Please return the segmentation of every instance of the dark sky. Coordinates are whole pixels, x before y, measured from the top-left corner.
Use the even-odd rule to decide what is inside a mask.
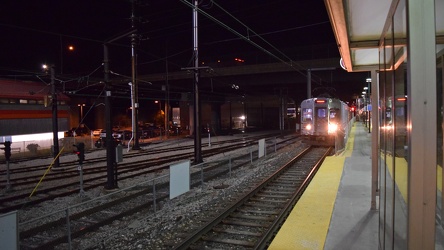
[[[64,79],[75,78],[87,75],[102,77],[103,42],[125,33],[131,29],[131,0],[41,0],[37,1],[21,0],[3,0],[0,5],[0,28],[2,35],[0,42],[0,77],[32,74],[39,71],[42,63],[53,64],[59,77]],[[199,1],[201,9],[220,22],[220,24],[199,13],[199,60],[211,63],[219,60],[232,62],[235,57],[242,58],[249,64],[295,60],[303,58],[315,59],[321,57],[339,57],[331,27],[323,1],[291,0],[219,0],[215,2],[208,0]],[[164,73],[167,63],[169,72],[178,71],[182,68],[193,66],[193,43],[192,8],[180,0],[138,0],[136,7],[136,24],[138,37],[138,74]],[[129,37],[124,37],[109,45],[111,71],[123,75],[131,76],[131,41]],[[256,46],[246,42],[245,37],[254,42]],[[73,51],[68,50],[69,45],[75,46]],[[334,79],[332,74],[324,82]],[[235,31],[228,31],[226,26]]]
[[[74,1],[60,0],[41,0],[37,1],[19,0],[3,0],[0,9],[0,27],[2,31],[0,68],[32,70],[43,62],[55,64],[58,69],[63,65],[63,72],[70,73],[92,70],[103,61],[102,43],[131,29],[131,0],[78,0]],[[331,27],[322,1],[307,1],[285,0],[270,1],[256,0],[223,0],[216,4],[208,0],[200,0],[202,10],[213,16],[243,36],[248,37],[267,50],[279,54],[274,48],[260,39],[256,33],[276,48],[283,51],[293,47],[309,44],[334,43]],[[179,0],[165,0],[161,1],[139,0],[136,10],[138,32],[141,39],[138,44],[140,51],[138,60],[142,71],[150,72],[148,68],[167,55],[172,65],[176,64],[180,67],[185,67],[192,55],[193,38],[192,29],[192,8]],[[201,58],[210,60],[214,58],[237,54],[241,57],[250,54],[267,55],[260,50],[204,16],[199,14],[199,54]],[[130,38],[122,38],[109,47],[114,66],[120,66],[131,61]],[[76,47],[74,51],[68,51],[67,46],[72,44]],[[234,17],[251,29],[248,29],[235,21]]]

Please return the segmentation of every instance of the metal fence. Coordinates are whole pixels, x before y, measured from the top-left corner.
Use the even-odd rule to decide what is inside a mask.
[[[139,190],[142,188],[147,188],[151,189],[152,208],[155,214],[158,210],[159,206],[156,202],[159,195],[158,191],[160,186],[168,182],[170,177],[170,173],[163,175],[154,177],[136,184],[84,202],[79,203],[74,205],[70,205],[65,208],[42,216],[37,218],[22,222],[18,224],[19,231],[27,230],[34,225],[39,225],[44,224],[44,221],[57,220],[62,220],[66,221],[66,232],[58,232],[66,235],[66,242],[68,245],[68,249],[73,249],[72,237],[70,216],[108,201],[114,197],[119,197],[119,194],[124,195],[132,190]],[[200,183],[199,187],[204,187],[205,183],[204,168],[209,165],[217,164],[220,171],[221,170],[226,170],[229,177],[231,179],[233,156],[228,156],[214,161],[206,162],[190,166],[190,175],[192,175],[200,172],[200,180],[195,181],[195,183]],[[237,162],[237,164],[250,163],[257,159],[254,153],[260,148],[257,146],[251,146],[243,151],[247,152],[237,151],[243,155],[249,155],[249,157],[243,158],[243,162]],[[267,141],[265,148],[265,153],[267,148],[273,148],[271,151],[277,152],[277,140],[275,137],[274,141]],[[239,161],[237,157],[235,161]],[[79,195],[83,195],[82,191]],[[68,142],[71,144],[74,142]],[[101,242],[97,242],[98,245]],[[78,138],[76,138],[78,143]]]

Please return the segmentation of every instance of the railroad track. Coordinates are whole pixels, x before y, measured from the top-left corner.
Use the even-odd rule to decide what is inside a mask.
[[[64,214],[60,214],[51,221],[43,223],[37,222],[38,218],[34,221],[27,222],[28,225],[22,225],[20,235],[21,249],[51,249],[58,245],[66,243],[68,238],[71,240],[93,231],[100,227],[108,224],[123,217],[139,212],[148,210],[155,211],[155,204],[160,202],[165,199],[168,199],[168,188],[170,183],[166,180],[161,184],[155,187],[156,193],[154,196],[152,185],[140,186],[137,188],[125,190],[123,195],[117,195],[117,198],[99,202],[96,206],[93,206],[71,214],[65,219]],[[221,168],[216,162],[204,168],[205,175],[207,180],[216,178],[226,173],[225,167]],[[191,187],[200,185],[201,173],[196,171],[191,177]],[[66,234],[66,221],[69,221],[70,232]],[[245,160],[241,161],[237,166],[233,166],[233,169],[245,164]],[[233,162],[235,165],[236,158]]]
[[[259,184],[250,192],[245,195],[197,230],[192,233],[179,244],[175,244],[173,249],[266,249],[267,245],[290,212],[294,205],[300,197],[322,162],[325,157],[330,154],[333,148],[307,148],[290,162],[278,170],[271,176]]]
[[[171,146],[177,143],[171,143],[165,148],[156,148],[145,150],[138,151],[134,151],[130,154],[123,155],[123,159],[130,159],[135,157],[146,156],[158,155],[164,153],[186,150],[194,149],[194,145],[176,146]],[[237,144],[243,142],[249,142],[256,141],[259,139],[266,138],[268,139],[282,135],[278,133],[269,133],[269,134],[246,136],[239,138],[221,141],[213,140],[212,145],[214,146],[228,144],[233,143]],[[29,173],[42,171],[47,169],[48,165],[46,163],[41,165],[35,165],[27,167],[20,166],[18,167],[14,167],[11,165],[9,170],[11,175],[23,173]],[[72,168],[77,167],[77,160],[62,162],[60,164],[59,170],[63,170]],[[98,157],[93,159],[86,157],[84,164],[93,164],[97,163],[106,162],[106,156],[104,157]],[[0,182],[0,187],[5,186],[6,180],[1,179]],[[6,170],[1,168],[0,175],[6,175]],[[40,157],[36,159],[50,159],[50,157]],[[204,149],[208,147],[208,144],[203,144],[202,147]],[[16,160],[10,162],[10,164],[22,162],[20,161],[14,161]],[[181,140],[190,141],[190,139],[179,139]],[[86,152],[86,156],[88,156],[88,152]]]
[[[49,173],[45,180],[46,183],[53,181],[54,183],[44,188],[39,188],[35,193],[35,197],[28,198],[33,186],[37,182],[41,175],[24,177],[24,179],[16,180],[12,182],[14,187],[22,186],[23,191],[0,197],[0,214],[14,210],[21,209],[26,206],[36,205],[42,202],[65,196],[71,195],[80,192],[78,176],[78,172],[76,168],[73,169],[61,172],[53,172]],[[159,159],[141,160],[124,163],[119,164],[118,180],[124,180],[147,174],[153,173],[168,168],[170,163],[186,159],[192,158],[193,152],[176,153],[178,152],[173,150],[173,155]],[[104,185],[107,177],[106,172],[106,166],[98,166],[85,169],[83,175],[84,191]],[[203,156],[207,157],[229,151],[238,150],[256,143],[254,140],[248,140],[217,148],[208,148],[203,151]],[[294,140],[294,137],[290,137],[279,142],[283,145]]]

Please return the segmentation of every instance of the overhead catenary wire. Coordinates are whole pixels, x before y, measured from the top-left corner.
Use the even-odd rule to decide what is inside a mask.
[[[287,61],[283,59],[277,55],[261,46],[250,39],[250,37],[244,35],[232,28],[210,14],[201,9],[197,7],[197,8],[191,3],[185,0],[179,0],[183,3],[192,8],[196,8],[197,12],[198,12],[230,32],[231,32],[240,38],[249,43],[263,52],[283,63],[287,65],[303,76],[307,77],[307,74],[302,70],[302,66],[297,63],[287,56],[282,52],[255,32],[250,28],[221,7],[216,3],[212,0],[213,4],[217,5],[221,9],[231,17],[238,22],[247,29],[248,32],[252,32],[256,36],[266,43],[281,54]],[[317,83],[321,85],[321,83]]]

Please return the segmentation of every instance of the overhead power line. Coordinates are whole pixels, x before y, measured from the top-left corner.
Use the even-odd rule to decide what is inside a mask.
[[[275,50],[278,51],[281,56],[279,56],[261,46],[250,39],[250,35],[244,35],[232,28],[210,14],[206,12],[199,8],[196,8],[198,12],[222,27],[227,30],[249,43],[263,52],[294,69],[294,70],[307,78],[307,74],[301,70],[302,66],[298,64],[270,43],[263,38],[262,36],[255,32],[250,28],[213,1],[211,2],[218,7],[239,23],[245,28],[246,28],[247,32],[251,32],[254,36],[259,38]],[[194,9],[196,7],[191,3],[190,3],[185,0],[181,0],[181,2]],[[286,60],[282,59],[283,56]],[[317,83],[321,85],[323,84]]]

